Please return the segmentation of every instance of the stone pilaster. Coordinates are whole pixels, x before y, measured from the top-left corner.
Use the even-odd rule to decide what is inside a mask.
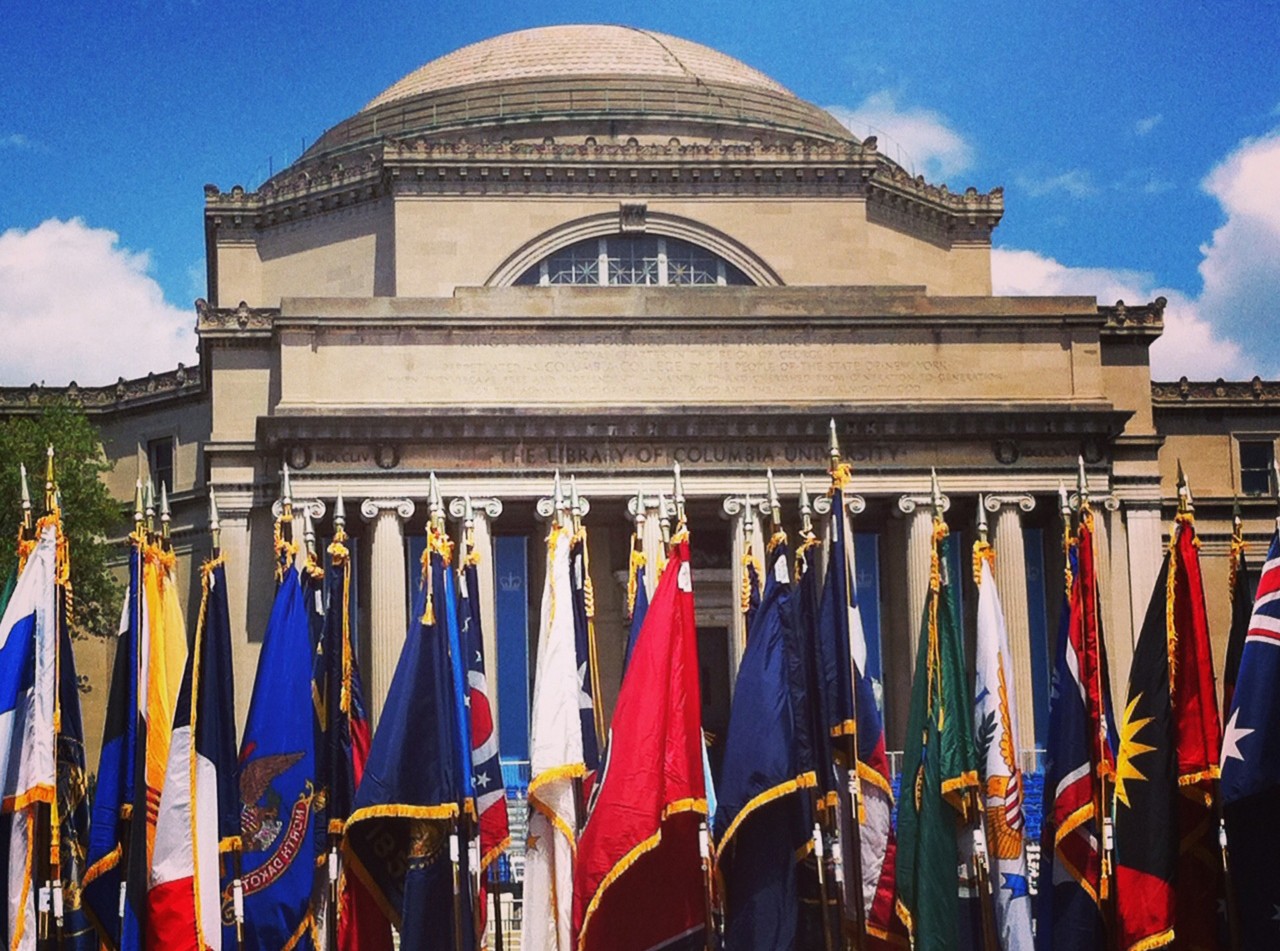
[[[373,525],[369,549],[370,585],[371,658],[369,684],[369,704],[372,724],[375,728],[405,639],[408,621],[407,602],[408,597],[403,522],[414,515],[415,504],[409,499],[365,499],[361,505],[361,516]]]
[[[1035,735],[1033,683],[1026,575],[1026,556],[1022,527],[1022,514],[1034,511],[1035,499],[1027,494],[1007,495],[991,494],[984,497],[984,505],[987,511],[995,514],[993,543],[996,551],[995,578],[1004,614],[1009,643],[1011,668],[1015,686],[1018,741],[1023,750],[1034,748]]]
[[[744,565],[749,539],[751,550],[760,564],[762,581],[766,554],[761,517],[767,510],[767,500],[749,496],[728,496],[722,503],[723,511],[730,524],[732,560],[731,569],[731,602],[733,606],[728,651],[731,696],[735,687],[737,673],[746,644],[747,634],[746,619],[742,611],[741,597],[743,589]]]
[[[900,496],[897,503],[898,511],[908,519],[905,571],[907,584],[907,623],[910,670],[914,674],[920,627],[929,587],[932,552],[932,498],[928,495],[908,495]],[[943,495],[943,511],[947,511],[950,506],[949,499]]]

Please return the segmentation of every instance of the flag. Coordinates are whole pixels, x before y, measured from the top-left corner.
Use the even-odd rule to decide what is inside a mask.
[[[123,937],[119,890],[127,869],[134,803],[139,797],[135,785],[146,738],[140,711],[146,695],[139,687],[145,680],[144,667],[149,624],[143,578],[144,538],[139,530],[130,539],[129,578],[113,666],[91,815],[89,843],[82,889],[82,904],[103,941],[110,946],[119,946]]]
[[[1116,768],[1117,925],[1122,950],[1163,947],[1176,939],[1184,947],[1218,948],[1219,904],[1223,897],[1214,785],[1219,773],[1219,723],[1197,542],[1190,512],[1181,512],[1135,650]]]
[[[978,585],[977,634],[975,665],[974,725],[981,764],[988,848],[993,861],[991,870],[994,878],[996,922],[1003,951],[1031,951],[1033,944],[1030,899],[1024,849],[1023,777],[1018,761],[1018,726],[1007,630],[993,572],[995,551],[981,540],[975,545],[976,579]]]
[[[749,634],[752,629],[756,614],[760,607],[765,584],[760,560],[754,553],[752,542],[751,522],[748,517],[746,532],[745,549],[742,562],[741,603],[740,608],[744,618],[744,628]]]
[[[474,808],[465,798],[462,762],[470,759],[470,741],[460,751],[453,661],[450,655],[446,595],[450,577],[448,540],[433,528],[423,560],[423,581],[407,636],[395,670],[346,829],[346,851],[350,870],[366,883],[384,913],[400,931],[400,949],[451,948],[461,931],[460,946],[474,947],[467,852],[460,844],[459,826],[463,811]]]
[[[314,565],[284,567],[264,636],[240,752],[239,784],[245,949],[312,948],[319,942],[314,906],[317,878],[316,859],[323,854],[315,820],[317,784],[316,721],[312,697],[312,622],[316,582]],[[223,892],[224,921],[230,923],[230,896]],[[282,566],[291,560],[292,545],[282,548]]]
[[[799,897],[795,856],[810,837],[805,800],[816,781],[814,770],[801,768],[797,729],[802,727],[803,709],[796,706],[792,679],[801,662],[785,535],[777,535],[767,553],[771,567],[738,670],[728,726],[714,828],[717,840],[717,869],[725,891],[725,945],[736,950],[793,948],[797,939]]]
[[[629,560],[627,589],[628,637],[624,652],[623,671],[624,677],[648,608],[649,601],[647,585],[647,568],[645,555],[637,547],[637,542],[634,538]]]
[[[326,791],[323,813],[330,843],[329,862],[337,865],[337,948],[341,951],[391,951],[392,941],[390,924],[363,880],[342,866],[340,843],[355,802],[356,791],[365,769],[371,739],[350,623],[351,619],[351,561],[345,532],[339,525],[328,550],[329,562],[325,577],[325,622],[316,654],[315,700],[322,736],[317,746],[318,771]]]
[[[523,941],[531,951],[569,951],[573,948],[574,864],[582,792],[579,784],[585,776],[583,725],[594,724],[579,715],[585,692],[585,668],[579,667],[576,648],[570,562],[570,533],[554,523],[547,538],[547,565],[542,601],[531,717],[528,840],[525,863]]]
[[[589,774],[593,774],[599,767],[600,752],[597,733],[595,708],[598,676],[594,637],[594,596],[590,580],[586,529],[578,528],[573,536],[570,547],[570,559],[572,594],[572,606],[575,641],[575,653],[581,685],[580,712],[584,763]]]
[[[580,839],[573,891],[573,917],[580,951],[647,949],[705,928],[705,894],[699,831],[707,810],[702,759],[699,675],[692,583],[687,533],[680,531],[672,541],[671,559],[660,579],[615,709],[605,764],[589,820]]]
[[[946,551],[950,544],[945,524],[935,516],[931,572],[914,675],[903,762],[903,794],[899,804],[896,859],[897,909],[918,951],[959,947],[960,914],[957,835],[974,818],[969,811],[969,798],[978,785],[976,751],[971,730],[971,699],[966,686],[961,623]]]
[[[826,725],[832,747],[840,766],[836,774],[842,847],[848,902],[860,901],[868,935],[879,941],[898,930],[893,913],[896,845],[892,829],[893,800],[882,719],[875,698],[874,686],[867,672],[867,646],[857,597],[853,539],[843,491],[849,479],[849,467],[844,463],[834,473],[831,494],[830,546],[826,574],[818,610],[818,637],[824,682],[821,688],[827,704]],[[849,772],[858,791],[857,830],[853,829],[854,807],[850,794]],[[857,919],[856,909],[849,917]]]
[[[1262,951],[1280,946],[1280,862],[1276,861],[1280,853],[1280,786],[1280,534],[1274,534],[1262,570],[1242,652],[1238,676],[1222,746],[1221,792],[1228,843],[1231,878],[1243,951]]]
[[[167,772],[161,794],[147,904],[148,947],[218,951],[222,946],[220,854],[223,848],[239,849],[240,839],[231,641],[224,561],[220,555],[202,565],[202,595],[194,642],[186,664],[173,721]]]
[[[59,636],[59,574],[66,561],[59,556],[59,531],[56,517],[45,517],[37,526],[37,542],[22,570],[0,621],[0,793],[3,797],[0,825],[7,848],[0,856],[6,865],[5,935],[10,949],[33,949],[37,946],[36,896],[41,884],[36,878],[39,805],[55,803],[57,790],[55,730]]]
[[[1101,905],[1110,895],[1110,869],[1104,865],[1104,815],[1110,808],[1110,798],[1102,793],[1103,784],[1115,782],[1114,740],[1104,635],[1101,627],[1091,511],[1082,509],[1078,535],[1073,539],[1066,529],[1067,580],[1058,635],[1052,686],[1044,788],[1045,796],[1036,934],[1037,947],[1045,951],[1087,951],[1103,946],[1106,934]]]
[[[1232,539],[1230,552],[1229,593],[1231,605],[1231,621],[1225,658],[1223,678],[1223,698],[1222,709],[1229,714],[1232,708],[1233,695],[1237,682],[1244,648],[1249,630],[1256,588],[1247,563],[1245,542],[1241,536],[1237,519],[1237,527]]]
[[[481,618],[478,554],[474,549],[468,554],[460,581],[462,637],[467,657],[467,679],[470,701],[471,748],[480,840],[480,861],[478,870],[483,880],[485,871],[510,844],[506,794],[500,766],[498,733],[489,698]]]

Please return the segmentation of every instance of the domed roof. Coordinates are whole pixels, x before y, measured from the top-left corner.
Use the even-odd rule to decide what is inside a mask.
[[[385,90],[354,115],[325,132],[303,156],[303,161],[356,148],[384,137],[543,141],[547,138],[580,142],[589,136],[602,140],[636,137],[665,143],[670,136],[748,142],[755,140],[847,142],[854,137],[827,112],[800,99],[766,75],[721,52],[684,39],[632,27],[608,25],[564,25],[523,30],[480,41],[427,63]]]
[[[366,106],[366,110],[419,94],[486,82],[508,82],[539,78],[594,77],[634,75],[727,84],[755,88],[792,97],[792,93],[766,75],[717,50],[677,37],[627,26],[607,25],[562,25],[521,30],[474,43],[425,64],[384,91]]]

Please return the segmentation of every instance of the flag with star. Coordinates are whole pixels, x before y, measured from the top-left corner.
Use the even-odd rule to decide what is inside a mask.
[[[1164,947],[1177,939],[1180,946],[1210,949],[1220,947],[1218,911],[1223,887],[1214,798],[1218,769],[1220,731],[1197,539],[1189,510],[1179,514],[1173,539],[1154,590],[1135,652],[1117,759],[1115,812],[1117,923],[1122,950]]]
[[[600,748],[595,705],[599,679],[595,647],[594,620],[594,596],[589,571],[589,560],[586,528],[579,527],[574,533],[570,546],[570,559],[575,652],[581,684],[580,711],[584,762],[590,775],[599,768]]]
[[[1280,947],[1280,824],[1275,820],[1280,813],[1280,532],[1272,539],[1249,620],[1222,748],[1221,791],[1236,912],[1243,951]]]

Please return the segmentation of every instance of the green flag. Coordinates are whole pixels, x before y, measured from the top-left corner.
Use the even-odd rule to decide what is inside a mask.
[[[974,819],[972,792],[978,787],[978,757],[971,729],[972,706],[965,671],[962,629],[955,586],[960,579],[950,577],[947,554],[950,544],[945,523],[935,516],[930,585],[922,622],[903,762],[901,795],[899,800],[897,869],[898,913],[912,933],[915,951],[945,951],[959,946],[960,913],[957,835]]]

